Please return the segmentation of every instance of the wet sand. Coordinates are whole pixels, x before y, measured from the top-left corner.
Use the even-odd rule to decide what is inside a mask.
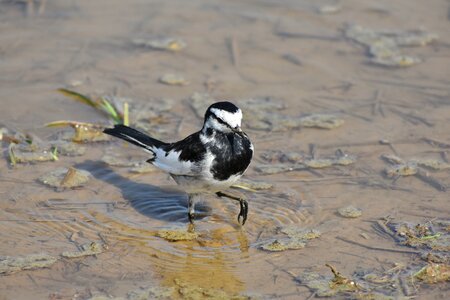
[[[171,103],[169,131],[164,137],[168,141],[177,140],[200,128],[202,120],[192,110],[190,97],[196,92],[207,92],[215,99],[231,99],[244,110],[244,120],[253,118],[247,99],[270,99],[269,103],[287,107],[272,114],[296,117],[318,113],[335,115],[346,122],[336,129],[301,128],[279,131],[244,128],[255,144],[256,156],[245,177],[274,184],[272,191],[244,192],[250,203],[249,219],[242,229],[237,223],[238,206],[229,200],[206,197],[199,207],[200,217],[194,224],[199,238],[189,241],[171,242],[157,236],[158,229],[188,228],[185,196],[165,173],[132,174],[125,168],[108,166],[100,161],[104,151],[112,146],[130,160],[143,161],[145,154],[118,141],[87,144],[88,153],[79,157],[60,157],[58,161],[9,166],[8,144],[3,140],[3,158],[0,163],[0,253],[4,256],[22,256],[44,252],[59,259],[50,268],[0,275],[0,299],[88,299],[94,295],[126,297],[128,292],[144,287],[176,287],[173,297],[183,298],[179,291],[181,285],[223,290],[229,295],[254,295],[264,299],[306,299],[315,293],[293,278],[309,269],[322,275],[331,275],[326,262],[350,278],[357,271],[389,270],[399,263],[408,266],[424,264],[416,254],[370,249],[346,242],[340,237],[371,247],[401,250],[414,250],[374,231],[373,224],[382,218],[418,223],[438,219],[449,220],[448,191],[441,190],[450,186],[449,170],[436,171],[425,169],[434,181],[418,176],[387,178],[383,170],[390,165],[379,157],[384,154],[394,154],[406,160],[430,158],[445,162],[450,148],[450,67],[448,1],[302,1],[166,1],[48,1],[39,15],[39,0],[28,17],[25,2],[8,1],[0,3],[0,126],[15,132],[29,132],[47,142],[59,129],[43,127],[45,123],[62,119],[108,124],[106,119],[92,108],[73,101],[54,91],[62,86],[85,94],[114,95],[129,98],[136,104],[152,103],[167,99]],[[367,48],[344,37],[343,31],[348,22],[376,30],[409,30],[424,29],[440,37],[424,47],[401,47],[402,53],[419,57],[423,62],[410,67],[383,67],[371,63]],[[258,165],[280,163],[265,160],[261,155],[270,151],[309,153],[313,143],[316,157],[331,157],[338,148],[357,157],[356,164],[265,175],[256,170]],[[62,166],[72,166],[92,172],[93,178],[85,187],[58,192],[37,182],[38,176]],[[267,252],[260,249],[261,244],[283,236],[277,229],[289,225],[320,230],[321,236],[308,242],[305,248],[280,252]],[[133,38],[171,37],[183,39],[188,46],[177,53],[147,49],[132,45]],[[450,295],[448,282],[430,285],[415,283],[411,293],[421,299],[445,299]],[[82,243],[99,241],[106,246],[102,254],[75,259],[59,258],[63,251],[75,251]],[[184,86],[162,85],[157,79],[168,73],[182,74],[190,83]],[[355,219],[341,218],[336,209],[352,205],[362,210],[362,216]],[[320,13],[319,8],[338,3],[340,8],[334,13]],[[386,294],[403,297],[405,290],[385,288]],[[424,138],[440,141],[441,145],[427,142]]]

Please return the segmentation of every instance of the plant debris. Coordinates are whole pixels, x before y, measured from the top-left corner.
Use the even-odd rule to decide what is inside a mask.
[[[156,38],[154,39],[149,40],[141,39],[135,39],[131,42],[136,46],[145,47],[157,50],[162,50],[174,52],[177,52],[185,48],[187,45],[183,40],[174,38]]]
[[[62,257],[69,258],[76,258],[95,255],[102,253],[105,249],[103,244],[96,242],[92,242],[90,243],[84,244],[80,246],[80,251],[66,251],[61,254]]]
[[[409,163],[399,164],[387,167],[385,170],[386,176],[390,178],[395,178],[399,176],[409,176],[417,174],[418,170],[417,168],[417,164],[413,162],[407,162]]]
[[[59,120],[61,121],[56,121],[45,124],[45,126],[50,127],[63,127],[70,126],[75,130],[75,134],[67,134],[62,138],[76,142],[84,143],[91,142],[97,142],[110,141],[111,137],[103,133],[105,126],[97,124],[79,122],[77,121]]]
[[[47,149],[43,149],[39,147],[32,144],[23,143],[19,144],[11,143],[8,148],[9,158],[12,166],[19,163],[41,162],[50,161],[54,161],[58,160],[57,152],[57,148],[53,148],[53,150]]]
[[[338,213],[343,217],[348,218],[357,218],[361,216],[362,214],[362,210],[354,207],[355,206],[350,205],[349,206],[343,207],[338,209]]]
[[[47,254],[33,254],[23,257],[0,256],[0,274],[7,275],[23,270],[30,270],[49,267],[55,263],[58,259],[54,257]]]
[[[47,161],[54,161],[58,160],[58,152],[57,148],[51,146],[41,141],[40,139],[33,135],[27,134],[23,134],[18,132],[13,135],[7,134],[2,135],[2,139],[9,143],[8,149],[8,153],[10,162],[13,166],[18,163],[42,162]]]
[[[413,295],[412,288],[417,289],[417,285],[411,286],[414,279],[418,279],[427,283],[436,283],[450,280],[450,268],[448,264],[428,264],[424,266],[395,264],[393,268],[381,271],[359,269],[350,277],[343,276],[336,268],[329,264],[326,264],[330,269],[334,277],[328,275],[324,276],[309,270],[304,271],[298,276],[289,271],[288,272],[295,280],[306,286],[314,292],[317,297],[334,297],[339,295],[347,299],[373,299],[388,300],[398,299],[399,295],[403,295],[407,297]]]
[[[446,281],[450,281],[450,265],[448,264],[428,264],[421,269],[413,275],[413,277],[423,281],[431,284],[434,283],[442,282]]]
[[[401,52],[400,47],[405,46],[425,46],[438,38],[438,36],[421,30],[399,31],[377,31],[357,25],[348,25],[344,31],[344,35],[348,38],[361,44],[367,47],[370,55],[371,55],[370,62],[379,65],[393,67],[405,67],[414,65],[423,61],[420,58],[412,56],[403,55]]]
[[[185,78],[179,75],[173,74],[165,74],[159,78],[159,82],[169,85],[174,85],[183,86],[189,84],[189,82],[185,80]]]
[[[90,97],[68,89],[61,88],[57,90],[57,91],[70,98],[81,103],[88,105],[98,110],[114,121],[115,124],[124,124],[124,113],[125,109],[121,111],[115,104],[119,102],[114,101],[117,97],[110,97],[106,96],[93,99]]]
[[[64,168],[59,168],[48,173],[38,178],[40,182],[51,187],[57,188],[57,190],[61,190],[65,188],[73,188],[82,186],[90,180],[91,176],[89,172],[84,170],[79,170],[72,167],[68,168],[62,167]]]
[[[162,229],[164,230],[159,230],[156,234],[156,236],[160,237],[172,242],[179,241],[183,241],[196,240],[199,236],[197,232],[183,229]]]
[[[311,272],[306,271],[299,275],[296,279],[313,291],[319,297],[331,297],[341,293],[352,293],[357,291],[362,288],[353,280],[347,278],[337,271],[332,265],[326,264],[326,266],[330,268],[333,274],[333,277],[327,276],[322,276],[318,274]]]
[[[427,172],[423,169],[418,166],[422,166],[435,171],[445,170],[449,168],[450,164],[443,161],[432,159],[415,159],[405,160],[395,155],[382,155],[381,158],[392,165],[387,167],[386,167],[384,171],[387,177],[390,178],[396,179],[402,176],[409,176],[413,175],[436,189],[440,191],[447,191],[447,185],[441,182],[437,179],[433,177]]]
[[[388,235],[401,245],[421,250],[420,255],[422,259],[428,262],[439,263],[450,263],[450,258],[449,254],[450,250],[450,222],[445,220],[438,220],[429,221],[425,223],[395,222],[391,220],[378,221],[374,224],[374,228],[378,231]]]

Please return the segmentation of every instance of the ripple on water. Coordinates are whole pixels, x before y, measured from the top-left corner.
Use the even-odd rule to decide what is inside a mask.
[[[150,269],[155,270],[167,280],[176,278],[198,280],[197,285],[204,279],[206,275],[199,276],[200,269],[203,274],[215,274],[219,272],[233,285],[237,287],[243,285],[235,275],[237,269],[250,262],[254,265],[267,258],[267,254],[257,249],[261,239],[268,238],[279,227],[294,224],[302,224],[305,212],[301,210],[301,202],[296,195],[261,193],[247,194],[250,208],[249,218],[243,229],[238,225],[236,219],[240,207],[236,202],[213,196],[205,196],[205,201],[195,207],[206,217],[195,221],[195,229],[199,235],[196,240],[171,242],[157,236],[157,231],[161,229],[173,229],[190,230],[187,218],[187,198],[184,193],[171,189],[156,187],[146,183],[140,183],[125,177],[103,165],[90,165],[88,169],[96,179],[110,184],[119,190],[124,201],[118,204],[104,196],[102,190],[97,191],[96,200],[78,198],[69,202],[65,200],[47,200],[45,204],[26,209],[4,212],[2,218],[25,220],[8,227],[9,239],[23,239],[23,244],[37,244],[54,255],[73,248],[74,244],[82,244],[88,241],[107,241],[110,250],[105,252],[104,256],[113,255],[114,259],[103,262],[102,268],[110,268],[118,273],[125,272],[131,273]],[[52,241],[47,245],[40,243],[44,239]]]

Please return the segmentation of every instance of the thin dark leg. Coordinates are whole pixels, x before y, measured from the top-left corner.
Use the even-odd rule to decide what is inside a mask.
[[[248,211],[248,202],[244,199],[233,195],[228,193],[221,192],[217,192],[216,195],[219,197],[225,197],[234,200],[239,201],[240,205],[240,210],[239,214],[237,218],[238,219],[238,223],[240,223],[240,219],[242,216],[242,225],[244,225],[247,219]]]
[[[190,194],[188,200],[188,218],[190,223],[193,224],[193,223],[195,216],[194,203],[194,199],[195,195],[194,194]]]

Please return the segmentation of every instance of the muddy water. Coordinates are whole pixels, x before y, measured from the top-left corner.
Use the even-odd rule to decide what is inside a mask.
[[[125,297],[131,291],[144,287],[177,287],[176,282],[198,287],[223,290],[229,295],[255,295],[261,298],[304,299],[315,293],[292,278],[308,269],[323,275],[330,275],[327,262],[348,277],[358,271],[391,269],[396,264],[420,264],[419,257],[406,253],[369,249],[343,241],[340,237],[372,247],[409,250],[373,230],[373,222],[384,217],[415,223],[449,218],[448,193],[441,188],[450,184],[449,170],[428,171],[433,181],[411,175],[394,180],[383,175],[383,171],[389,164],[379,158],[383,154],[395,154],[405,160],[430,158],[445,161],[449,150],[450,100],[450,67],[448,1],[283,1],[145,1],[47,1],[44,8],[36,0],[28,15],[24,2],[9,1],[0,3],[0,125],[14,131],[29,132],[46,141],[58,130],[43,127],[44,123],[64,119],[108,124],[102,115],[55,92],[58,87],[67,87],[83,93],[110,94],[133,99],[134,103],[151,103],[161,99],[171,99],[171,130],[164,138],[175,141],[199,128],[201,121],[190,108],[189,97],[195,92],[206,92],[218,99],[231,99],[244,109],[244,118],[252,118],[246,99],[269,97],[272,104],[283,104],[286,109],[268,115],[269,120],[276,120],[276,114],[295,117],[315,113],[333,114],[345,120],[344,126],[329,130],[303,128],[275,132],[245,128],[256,146],[257,155],[246,177],[275,184],[273,191],[243,192],[250,202],[249,220],[242,229],[236,222],[238,206],[229,200],[207,196],[197,205],[198,215],[194,228],[189,227],[186,216],[186,197],[164,173],[132,174],[125,168],[107,166],[99,161],[110,144],[87,144],[88,153],[80,157],[62,157],[57,161],[9,167],[5,141],[0,166],[0,254],[14,257],[43,252],[59,258],[63,251],[74,251],[82,244],[95,241],[105,244],[103,254],[77,259],[60,259],[49,268],[0,276],[0,299],[86,299],[94,295]],[[402,53],[419,57],[424,62],[407,68],[387,68],[370,63],[366,48],[343,37],[342,31],[348,22],[377,30],[411,30],[425,28],[440,38],[428,46],[401,48]],[[279,163],[266,161],[259,155],[267,151],[300,152],[307,156],[312,143],[317,157],[330,157],[339,149],[359,157],[354,165],[262,175],[254,169],[257,165]],[[90,171],[94,177],[85,187],[58,192],[37,183],[37,177],[60,166],[71,166]],[[288,225],[321,230],[320,238],[311,240],[304,249],[275,252],[261,251],[260,245],[281,236],[277,229]],[[177,54],[134,47],[132,39],[162,37],[182,38],[188,46]],[[410,293],[423,299],[448,298],[448,287],[445,283],[431,286],[416,284]],[[171,242],[157,236],[161,229],[193,230],[199,235],[195,240]],[[181,74],[190,84],[183,86],[170,86],[159,83],[158,78],[167,73]],[[113,142],[117,152],[126,154],[128,159],[141,161],[145,158],[141,152],[119,142]],[[346,220],[336,210],[349,204],[362,210],[362,217]],[[385,293],[401,297],[406,291],[389,287]],[[326,4],[338,9],[333,13],[319,13]],[[442,145],[426,143],[423,138],[440,141]],[[171,297],[182,297],[176,290]]]

